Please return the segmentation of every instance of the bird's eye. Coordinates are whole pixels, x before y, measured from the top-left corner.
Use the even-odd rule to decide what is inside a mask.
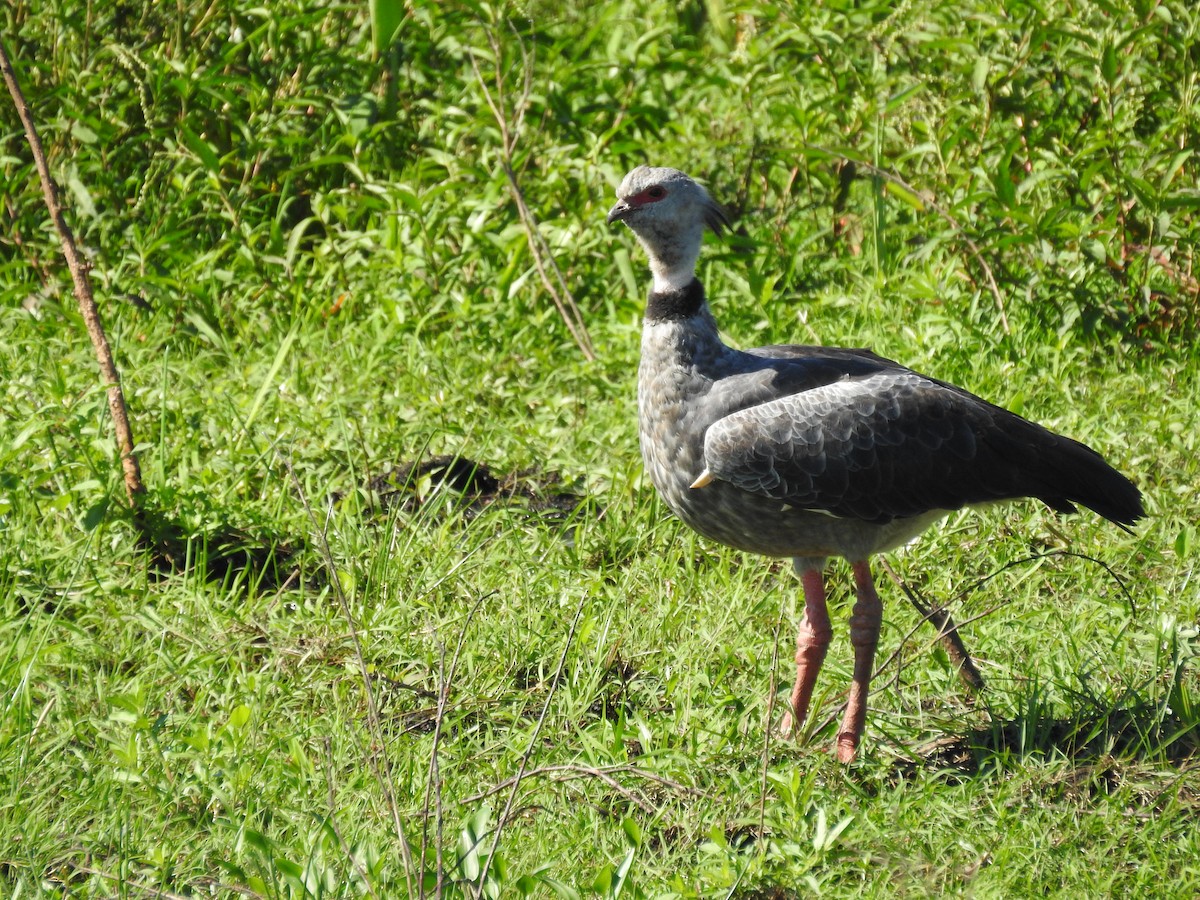
[[[648,189],[647,192],[648,196],[655,199],[660,199],[666,195],[666,189],[660,186],[655,186]]]

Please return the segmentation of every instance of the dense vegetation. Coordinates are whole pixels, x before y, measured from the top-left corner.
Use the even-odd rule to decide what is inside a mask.
[[[126,509],[106,403],[14,106],[0,101],[0,894],[11,896],[745,896],[1196,896],[1200,891],[1200,703],[1196,523],[1200,515],[1200,281],[1200,13],[1186,0],[769,4],[665,1],[491,5],[414,0],[397,9],[396,39],[373,35],[366,2],[11,2],[0,11],[0,31],[36,117],[116,348],[152,508],[185,553],[172,567],[144,544]],[[629,234],[603,224],[620,175],[639,162],[678,165],[706,183],[736,219],[736,234],[706,247],[702,272],[730,342],[866,345],[1093,444],[1143,488],[1151,518],[1127,535],[1089,515],[1060,520],[1030,503],[958,515],[892,562],[905,582],[955,614],[990,686],[972,697],[898,587],[886,584],[884,641],[862,760],[846,770],[829,758],[833,719],[849,678],[848,642],[836,641],[819,688],[812,736],[794,745],[773,736],[772,688],[787,684],[798,590],[787,566],[711,546],[668,517],[640,475],[633,400],[644,263]],[[834,592],[835,619],[845,621],[846,588]]]

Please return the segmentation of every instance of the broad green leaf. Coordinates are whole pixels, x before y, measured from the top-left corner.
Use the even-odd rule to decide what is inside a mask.
[[[1185,163],[1195,152],[1193,148],[1185,148],[1174,155],[1164,170],[1159,186],[1159,192],[1165,194],[1177,176],[1182,173]]]
[[[405,16],[405,5],[403,0],[370,0],[369,4],[374,54],[378,58],[388,50],[395,39]]]
[[[637,847],[630,847],[622,861],[615,872],[611,895],[614,899],[620,896],[631,871],[636,854]]]
[[[981,56],[977,58],[972,71],[972,85],[975,90],[981,93],[985,91],[987,84],[987,79],[990,69],[990,59],[986,56]]]
[[[1184,526],[1179,532],[1174,543],[1174,548],[1177,556],[1181,559],[1187,559],[1191,557],[1191,552],[1193,540],[1193,528],[1189,526]]]
[[[1117,78],[1119,71],[1119,62],[1115,46],[1111,42],[1107,41],[1103,45],[1100,61],[1100,68],[1102,76],[1110,86],[1114,84]]]
[[[912,208],[922,213],[926,208],[924,201],[916,194],[904,187],[892,181],[887,181],[884,187],[885,193],[896,197]]]
[[[593,880],[591,886],[592,891],[604,897],[611,897],[614,886],[614,868],[610,863],[602,867]]]
[[[239,729],[243,727],[250,721],[252,714],[248,705],[240,704],[231,711],[228,724],[234,729]]]
[[[83,520],[83,528],[87,531],[93,530],[104,520],[109,504],[108,497],[93,505],[87,510]]]
[[[180,125],[180,132],[184,145],[196,155],[206,170],[211,174],[217,177],[220,173],[220,163],[218,155],[211,144],[192,131],[187,125]]]
[[[562,900],[580,900],[580,895],[579,891],[571,887],[563,882],[548,876],[540,875],[536,878],[540,883],[548,887]]]
[[[271,366],[259,387],[244,421],[243,426],[233,444],[235,449],[239,447],[251,430],[253,425],[263,406],[267,395],[272,389],[277,387],[276,378],[297,338],[298,329],[293,328],[281,342]]]
[[[78,121],[74,121],[71,126],[71,135],[82,143],[89,144],[95,143],[98,139],[97,133],[87,126]]]
[[[641,846],[642,840],[642,830],[638,823],[633,819],[629,817],[622,818],[621,826],[628,842],[631,846],[636,847]]]
[[[75,210],[81,219],[96,218],[97,210],[91,194],[81,178],[76,167],[72,164],[67,170],[67,185],[74,200]]]

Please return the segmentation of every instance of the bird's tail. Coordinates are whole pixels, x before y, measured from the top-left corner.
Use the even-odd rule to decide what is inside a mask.
[[[1141,492],[1130,480],[1111,466],[1095,451],[1081,443],[1061,435],[1054,435],[1054,440],[1046,452],[1040,453],[1039,479],[1042,489],[1035,494],[1055,510],[1073,513],[1076,502],[1126,529],[1145,515]]]

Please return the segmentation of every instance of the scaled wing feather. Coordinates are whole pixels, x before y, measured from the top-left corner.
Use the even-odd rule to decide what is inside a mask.
[[[1001,460],[993,458],[979,438],[997,426],[992,407],[901,367],[888,367],[857,377],[847,377],[733,412],[713,424],[705,435],[705,464],[711,475],[747,491],[798,506],[871,521],[887,521],[936,509],[952,509],[1005,495],[1014,473]]]

